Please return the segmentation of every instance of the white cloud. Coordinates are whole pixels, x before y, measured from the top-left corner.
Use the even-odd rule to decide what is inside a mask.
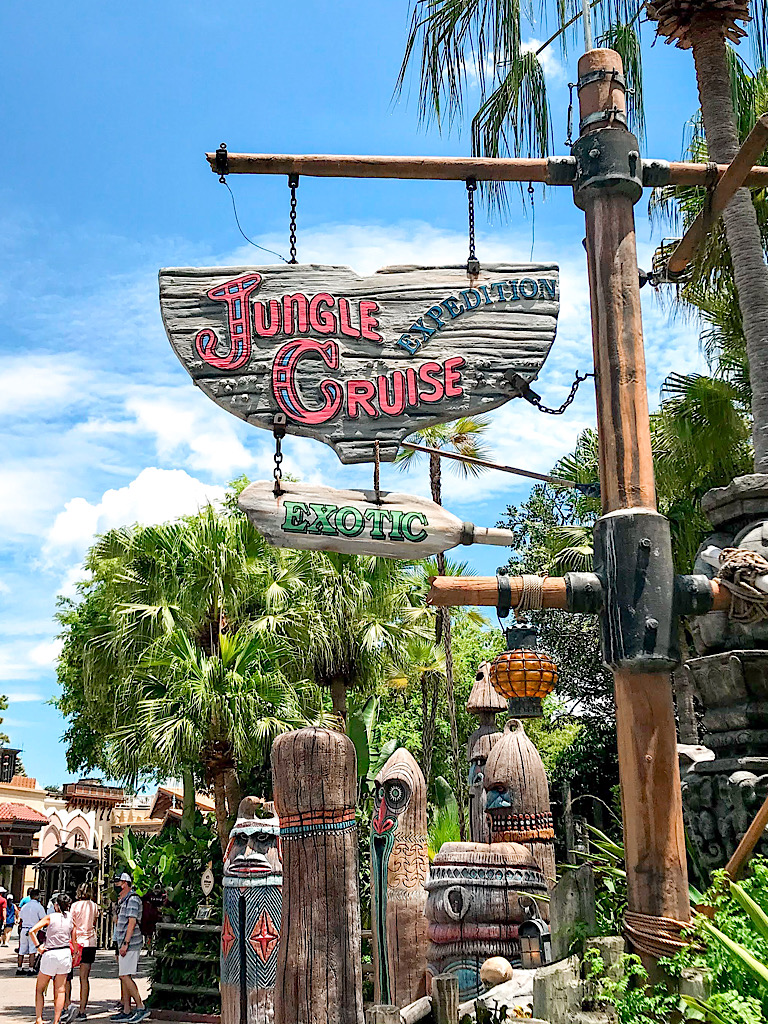
[[[538,59],[542,67],[545,77],[550,80],[551,84],[555,84],[566,80],[566,72],[564,67],[557,57],[554,49],[551,44],[542,53],[538,54]],[[543,41],[533,38],[526,42],[522,43],[520,48],[523,53],[539,51]]]
[[[57,516],[46,537],[43,551],[50,563],[75,553],[83,553],[91,542],[94,535],[122,525],[158,523],[192,513],[209,502],[221,501],[225,492],[224,487],[204,483],[181,470],[167,470],[149,466],[125,487],[107,490],[95,505],[80,497],[72,498]]]
[[[61,653],[63,642],[59,639],[55,639],[51,641],[45,641],[38,644],[29,651],[29,659],[33,664],[41,666],[49,666],[55,663]]]
[[[37,702],[45,699],[44,695],[35,692],[15,691],[6,691],[3,695],[7,700],[9,704],[18,703],[28,703]]]
[[[6,360],[0,370],[0,393],[3,397],[0,407],[0,416],[17,417],[34,412],[43,419],[50,419],[78,398],[76,367],[63,358],[38,355],[32,365],[28,357]]]
[[[0,580],[0,594],[10,594],[11,590],[10,586],[1,579]]]

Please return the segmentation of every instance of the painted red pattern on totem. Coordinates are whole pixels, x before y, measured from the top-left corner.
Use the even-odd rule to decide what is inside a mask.
[[[249,938],[250,943],[256,954],[262,962],[266,963],[279,941],[280,937],[268,912],[265,908],[261,913],[255,926]]]
[[[221,936],[221,946],[224,959],[226,959],[231,949],[235,942],[235,935],[228,916],[225,912],[223,922]]]

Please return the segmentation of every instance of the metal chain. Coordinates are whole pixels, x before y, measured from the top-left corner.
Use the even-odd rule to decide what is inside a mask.
[[[467,265],[467,275],[470,277],[476,277],[480,271],[480,263],[476,256],[475,245],[475,225],[474,194],[477,189],[477,182],[474,177],[466,178],[466,185],[468,200],[468,217],[469,251]]]
[[[299,174],[290,174],[288,177],[288,184],[291,192],[290,209],[290,258],[289,263],[294,265],[298,262],[296,257],[297,251],[296,245],[297,237],[297,206],[296,191],[299,186]]]
[[[375,497],[375,501],[377,505],[381,505],[380,486],[380,444],[378,438],[374,442],[374,453],[375,457],[374,462],[374,474],[373,478]]]
[[[576,83],[568,83],[569,93],[569,101],[567,119],[567,137],[565,141],[565,145],[570,148],[573,146],[573,141],[572,137],[573,129],[573,111],[574,107],[573,102],[573,91],[576,87]]]
[[[531,208],[531,247],[530,260],[532,263],[534,254],[535,242],[535,190],[531,181],[529,184],[527,191],[529,196]]]
[[[594,377],[594,373],[590,372],[582,375],[577,372],[569,394],[567,398],[559,408],[553,408],[545,406],[541,401],[540,397],[530,390],[522,395],[527,401],[543,413],[554,415],[562,415],[569,407],[573,402],[581,383],[589,377]]]
[[[285,427],[286,419],[285,414],[280,413],[275,415],[273,419],[273,433],[275,440],[274,469],[273,471],[274,481],[274,494],[277,498],[283,493],[281,488],[283,456],[281,442],[286,433]]]

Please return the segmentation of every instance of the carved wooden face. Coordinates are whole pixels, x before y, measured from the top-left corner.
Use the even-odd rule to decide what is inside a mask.
[[[275,819],[262,820],[254,818],[239,819],[232,830],[224,861],[224,875],[231,877],[250,877],[278,873],[282,871],[279,831],[279,822]]]

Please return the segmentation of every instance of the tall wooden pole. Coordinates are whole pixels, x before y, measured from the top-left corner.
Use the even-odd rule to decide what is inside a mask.
[[[604,516],[630,509],[657,510],[650,433],[633,206],[639,196],[623,194],[621,185],[599,187],[585,190],[579,203],[585,211],[596,382],[601,492]],[[687,922],[690,916],[682,807],[671,684],[668,665],[661,662],[657,671],[633,671],[628,661],[614,660],[617,734],[630,914]],[[583,158],[588,161],[602,144],[588,142],[598,130],[628,133],[622,117],[625,107],[623,83],[615,76],[623,72],[620,54],[604,48],[588,51],[579,61],[580,95]],[[617,562],[635,555],[617,548],[613,554]],[[662,600],[672,601],[671,585]],[[644,625],[649,629],[656,620],[647,618]]]

